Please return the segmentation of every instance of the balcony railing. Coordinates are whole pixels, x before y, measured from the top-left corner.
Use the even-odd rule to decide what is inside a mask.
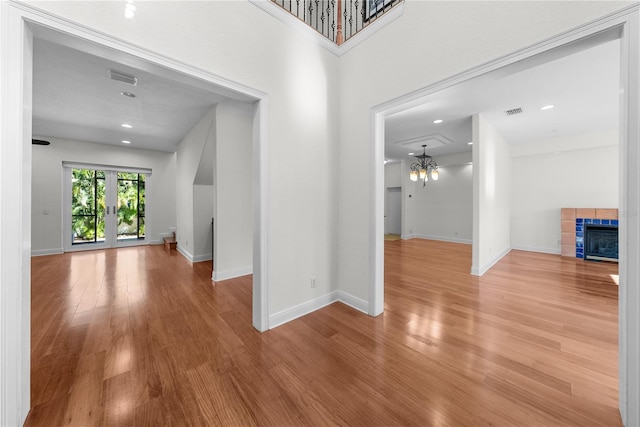
[[[305,23],[336,44],[340,45],[366,27],[403,0],[270,0]]]

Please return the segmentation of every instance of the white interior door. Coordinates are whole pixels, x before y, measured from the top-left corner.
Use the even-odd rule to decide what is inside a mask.
[[[401,214],[402,192],[401,187],[388,187],[387,202],[387,219],[386,217],[387,234],[401,234]]]

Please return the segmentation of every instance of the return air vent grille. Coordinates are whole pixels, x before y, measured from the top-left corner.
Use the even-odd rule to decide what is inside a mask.
[[[520,114],[523,112],[522,108],[518,107],[519,108],[509,109],[511,110],[506,110],[506,114],[509,116],[516,115],[516,114]]]
[[[135,86],[137,85],[137,83],[138,79],[134,76],[126,73],[115,70],[110,69],[109,68],[108,73],[109,78],[113,80],[118,81]]]

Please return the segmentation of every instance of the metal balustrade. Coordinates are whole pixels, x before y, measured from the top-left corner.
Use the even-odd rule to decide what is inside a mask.
[[[274,3],[298,18],[327,38],[335,43],[340,45],[366,27],[403,0],[270,0]]]

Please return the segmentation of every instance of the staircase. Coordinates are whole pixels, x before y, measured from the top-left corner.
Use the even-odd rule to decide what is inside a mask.
[[[168,237],[164,237],[163,240],[165,249],[170,250],[168,251],[175,250],[176,250],[177,246],[176,235],[175,237],[175,232],[172,232],[172,236]]]

